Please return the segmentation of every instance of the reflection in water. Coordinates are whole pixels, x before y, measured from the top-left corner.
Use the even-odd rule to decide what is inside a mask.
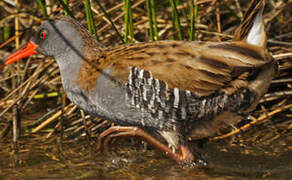
[[[0,161],[0,176],[8,179],[37,178],[49,179],[56,178],[80,179],[94,177],[100,179],[124,179],[128,178],[139,179],[153,178],[158,179],[166,178],[171,179],[188,179],[205,178],[207,177],[211,179],[221,177],[226,178],[231,177],[284,177],[288,178],[292,176],[291,136],[287,135],[285,143],[281,149],[281,144],[267,145],[244,144],[244,142],[233,139],[228,142],[226,140],[222,141],[208,142],[200,149],[202,156],[208,160],[209,164],[209,168],[204,169],[183,167],[155,150],[151,149],[144,150],[138,139],[134,139],[135,143],[126,138],[118,138],[111,145],[109,152],[97,152],[95,142],[86,138],[79,139],[79,141],[65,140],[61,146],[57,138],[44,141],[37,137],[24,137],[21,139],[23,143],[19,142],[19,152],[15,154],[10,142],[1,142]],[[245,138],[237,138],[241,140]]]

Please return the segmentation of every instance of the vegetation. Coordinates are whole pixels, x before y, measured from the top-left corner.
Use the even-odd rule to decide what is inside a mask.
[[[231,40],[233,32],[240,22],[249,1],[243,0],[226,0],[222,1],[210,0],[164,0],[160,1],[150,0],[126,0],[122,1],[110,0],[71,0],[45,1],[5,0],[0,2],[0,46],[1,58],[3,58],[28,40],[33,30],[37,28],[43,20],[52,18],[62,15],[68,15],[74,17],[88,28],[90,33],[104,45],[111,46],[118,44],[170,39],[210,41],[222,41]],[[45,138],[57,138],[56,134],[66,138],[78,137],[86,131],[89,137],[95,137],[111,125],[109,122],[85,114],[65,98],[60,79],[59,70],[53,59],[39,55],[36,55],[2,69],[0,77],[0,139],[11,138],[13,123],[21,119],[21,128],[14,127],[24,136],[35,136]],[[291,134],[292,124],[292,63],[291,58],[292,47],[291,3],[280,0],[267,0],[267,6],[265,10],[265,17],[268,35],[268,49],[279,63],[279,76],[274,80],[268,93],[264,96],[256,110],[251,114],[249,119],[245,119],[235,127],[230,127],[230,131],[212,139],[227,138],[229,132],[235,134],[246,142],[261,143],[276,143],[286,141]],[[13,138],[17,142],[17,130]],[[231,143],[234,139],[229,139]]]

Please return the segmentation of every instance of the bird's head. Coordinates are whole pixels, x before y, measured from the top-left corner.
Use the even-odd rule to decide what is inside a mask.
[[[40,53],[46,56],[50,56],[56,59],[61,56],[66,56],[66,52],[67,53],[74,51],[77,55],[82,56],[83,42],[83,37],[85,33],[81,33],[85,30],[79,23],[71,18],[67,17],[63,17],[55,20],[47,20],[42,23],[37,30],[33,35],[29,41],[19,49],[3,60],[2,65],[7,65],[34,54]]]

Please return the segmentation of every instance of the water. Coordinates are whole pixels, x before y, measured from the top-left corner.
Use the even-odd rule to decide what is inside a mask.
[[[208,168],[190,168],[181,166],[161,153],[150,147],[145,148],[138,138],[117,138],[111,143],[110,148],[107,152],[101,152],[96,150],[96,144],[94,140],[89,140],[85,137],[76,141],[68,140],[61,141],[59,137],[51,138],[46,140],[39,135],[33,135],[22,137],[19,143],[17,153],[13,153],[13,147],[9,139],[1,142],[0,159],[0,173],[1,179],[174,179],[236,179],[240,178],[253,179],[261,178],[284,179],[292,178],[292,144],[291,136],[288,134],[284,139],[276,141],[279,143],[267,144],[251,143],[248,141],[241,141],[243,138],[233,138],[232,140],[210,141],[204,144],[199,150],[201,154],[209,163]]]

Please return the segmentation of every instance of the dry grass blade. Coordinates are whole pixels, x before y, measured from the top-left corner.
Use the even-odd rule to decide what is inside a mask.
[[[223,135],[214,137],[213,140],[223,139],[231,136],[243,131],[260,122],[267,118],[271,118],[272,116],[284,111],[285,110],[292,108],[292,104],[288,104],[290,105],[287,105],[283,107],[281,107],[273,111],[263,115],[256,119],[257,120],[252,121],[249,123],[243,126],[242,126],[231,132]]]
[[[45,127],[51,123],[55,121],[60,117],[61,117],[62,113],[62,110],[60,110],[57,112],[52,116],[38,126],[32,130],[32,133],[36,133],[41,130]],[[73,104],[71,104],[67,105],[64,109],[64,112],[67,112],[71,107],[72,109]]]
[[[170,0],[161,3],[153,0],[147,0],[132,1],[128,0],[120,1],[112,1],[100,0],[90,1],[80,0],[70,1],[66,0],[52,1],[48,8],[43,1],[21,1],[12,6],[6,1],[1,4],[2,8],[0,14],[1,19],[0,24],[0,51],[3,57],[7,55],[20,44],[28,40],[31,34],[30,29],[36,29],[42,20],[38,17],[48,17],[46,10],[50,8],[50,18],[58,17],[63,11],[67,15],[73,16],[84,25],[88,23],[93,34],[98,34],[100,43],[112,47],[121,43],[122,38],[124,42],[146,42],[151,40],[169,40],[174,34],[178,40],[188,36],[190,40],[213,41],[232,39],[232,33],[237,26],[247,6],[247,1],[239,0],[226,0],[214,5],[218,1],[210,0],[191,0],[186,2],[179,0]],[[95,136],[110,126],[109,122],[83,114],[78,111],[67,102],[64,114],[66,118],[62,124],[56,121],[63,113],[59,111],[44,117],[49,110],[61,105],[58,97],[35,98],[45,94],[54,93],[61,94],[62,89],[59,71],[53,60],[44,59],[39,56],[34,56],[24,64],[15,65],[2,69],[0,80],[1,99],[0,104],[1,111],[0,116],[3,120],[0,124],[0,137],[4,137],[11,128],[12,106],[19,103],[21,115],[30,113],[31,109],[39,111],[39,104],[44,104],[41,114],[31,119],[22,118],[25,125],[22,132],[29,134],[28,132],[38,132],[46,130],[50,127],[59,127],[64,126],[64,133],[84,134],[84,124],[86,124],[86,130],[91,132],[89,136]],[[274,3],[268,1],[265,13],[269,36],[268,47],[274,58],[278,61],[280,69],[279,75],[274,81],[266,96],[261,100],[261,104],[251,115],[259,118],[255,122],[239,124],[236,131],[232,131],[232,134],[239,132],[260,122],[266,124],[264,113],[268,112],[270,119],[275,123],[288,125],[286,127],[291,127],[291,118],[283,118],[288,116],[287,109],[289,109],[292,101],[291,90],[292,90],[291,35],[292,27],[286,19],[290,19],[289,2],[281,1]],[[4,34],[4,25],[9,26],[9,37],[1,38]],[[42,124],[35,128],[36,119],[40,119],[43,117]],[[278,116],[284,120],[279,122],[275,120]],[[85,11],[84,1],[87,7],[87,14],[81,12]],[[150,36],[146,29],[150,28]],[[17,44],[11,42],[17,39]],[[48,136],[52,137],[54,130]],[[96,10],[93,15],[91,10]]]

